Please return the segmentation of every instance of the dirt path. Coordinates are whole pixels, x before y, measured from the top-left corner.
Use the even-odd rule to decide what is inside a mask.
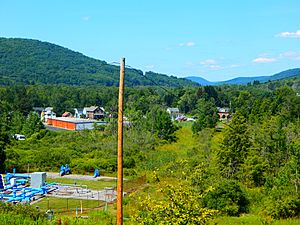
[[[50,178],[54,179],[57,178],[66,178],[70,179],[87,180],[95,180],[93,181],[102,180],[117,180],[117,178],[115,177],[102,176],[94,178],[93,176],[85,175],[80,175],[72,174],[61,176],[60,177],[59,173],[49,172],[47,172],[47,177]]]

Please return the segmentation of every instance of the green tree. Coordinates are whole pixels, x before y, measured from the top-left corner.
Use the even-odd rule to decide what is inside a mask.
[[[29,137],[33,134],[40,131],[42,129],[44,129],[44,126],[39,117],[37,113],[35,113],[31,112],[28,116],[25,122],[23,129],[23,133],[27,136]]]
[[[169,141],[175,141],[176,139],[174,132],[178,129],[171,120],[170,115],[164,110],[159,107],[153,107],[151,111],[147,114],[146,119],[147,117],[147,126],[149,131],[157,135],[158,138]]]
[[[242,114],[238,112],[233,115],[232,121],[229,124],[225,129],[224,134],[224,139],[220,150],[218,154],[218,159],[221,164],[222,170],[223,175],[227,177],[236,177],[237,172],[238,172],[241,165],[244,161],[248,153],[250,145],[250,142],[248,134],[248,126],[245,119]]]
[[[208,101],[207,101],[203,98],[202,98],[198,100],[197,105],[197,113],[198,117],[197,121],[193,123],[192,127],[193,133],[196,133],[200,131],[205,128],[214,128],[219,119],[219,117],[217,113],[217,108],[215,104],[214,105],[214,101],[212,98]]]
[[[209,192],[204,196],[203,201],[206,208],[218,210],[230,216],[237,216],[241,213],[246,213],[249,209],[249,203],[250,203],[245,192],[241,187],[239,183],[233,180],[222,180],[222,181],[218,183],[215,189]]]

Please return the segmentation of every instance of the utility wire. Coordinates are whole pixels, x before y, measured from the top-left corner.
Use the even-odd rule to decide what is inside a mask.
[[[171,95],[174,95],[172,96],[177,97],[174,93],[170,92],[169,90],[162,86],[157,83],[148,77],[147,78],[146,73],[144,76],[144,72],[142,75],[141,73],[141,76],[152,82],[154,85],[160,88],[165,91]],[[129,65],[125,65],[125,68],[134,69],[136,68],[134,68]],[[113,62],[110,64],[119,65],[121,64],[118,62]]]

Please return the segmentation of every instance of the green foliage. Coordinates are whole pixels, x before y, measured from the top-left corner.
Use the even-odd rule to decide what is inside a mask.
[[[206,224],[212,216],[216,214],[218,211],[207,209],[202,207],[201,203],[202,195],[200,195],[192,189],[187,187],[180,184],[175,186],[164,184],[162,189],[158,190],[163,194],[163,199],[159,200],[152,199],[151,197],[138,197],[138,207],[136,213],[133,217],[134,222],[135,220],[139,224],[172,224],[176,225],[185,224]]]
[[[230,216],[237,216],[241,213],[248,212],[249,208],[249,200],[245,191],[241,188],[240,184],[235,181],[231,180],[221,180],[217,184],[212,191],[208,192],[203,198],[203,202],[205,207],[218,210]]]
[[[34,207],[21,204],[17,204],[15,205],[10,203],[6,203],[0,202],[0,214],[7,214],[14,217],[16,216],[20,216],[24,219],[28,219],[32,221],[38,221],[42,222],[42,220],[46,218],[46,217],[45,213],[42,212],[34,208]]]
[[[193,123],[192,127],[193,133],[196,133],[200,131],[205,128],[214,128],[219,120],[219,117],[217,113],[217,108],[215,104],[213,99],[211,99],[208,101],[206,101],[206,100],[202,98],[197,101],[197,110],[198,119]]]
[[[59,84],[74,85],[92,85],[117,86],[119,82],[119,67],[105,63],[107,62],[87,57],[80,53],[69,50],[60,46],[35,40],[15,38],[0,38],[0,85],[11,85],[15,83],[24,84],[51,84],[55,85]],[[174,87],[181,86],[196,86],[197,84],[186,79],[166,76],[166,75],[148,72],[144,76],[142,71],[135,69],[130,69],[126,68],[125,82],[126,86],[151,86],[158,85]]]
[[[163,215],[171,215],[183,224],[183,215],[200,218],[204,206],[215,208],[228,215],[238,215],[243,212],[249,212],[256,215],[263,211],[266,218],[276,218],[297,217],[299,211],[298,204],[300,153],[299,97],[296,93],[297,79],[274,86],[272,90],[265,84],[242,86],[171,88],[167,91],[153,87],[145,87],[125,88],[125,115],[128,119],[130,126],[124,128],[124,173],[127,178],[145,176],[144,182],[131,187],[129,192],[137,190],[136,196],[141,196],[141,200],[128,198],[127,203],[132,206],[128,213],[128,217],[134,214],[139,221],[153,221],[157,218],[163,224],[173,220],[167,216],[164,220]],[[84,86],[65,86],[39,85],[17,86],[12,85],[8,87],[0,87],[0,158],[3,169],[10,170],[15,167],[20,172],[37,170],[58,171],[61,164],[69,163],[75,173],[92,173],[97,166],[103,175],[116,173],[117,157],[117,97],[118,88],[114,87]],[[70,132],[66,131],[54,132],[43,129],[36,115],[28,112],[29,106],[53,106],[58,114],[68,110],[95,104],[103,106],[114,117],[107,119],[110,125],[92,131]],[[196,123],[172,123],[169,116],[164,110],[167,106],[178,107],[189,115],[198,115],[199,119]],[[216,116],[216,106],[224,107],[229,106],[234,113],[231,122],[224,124],[225,128],[215,129]],[[15,141],[10,138],[13,133],[21,133],[30,136],[26,141]],[[167,184],[165,191],[155,191],[161,184]],[[247,198],[247,192],[258,194]],[[197,135],[193,135],[191,127],[197,131]],[[211,192],[205,193],[210,187],[214,187]],[[154,76],[159,80],[158,75],[149,73]],[[23,106],[27,98],[28,104]],[[70,219],[63,221],[75,222]]]
[[[271,218],[278,219],[282,218],[284,219],[294,217],[296,217],[300,215],[300,198],[298,193],[293,192],[290,186],[283,185],[279,185],[273,187],[269,190],[263,205],[263,209],[262,212],[267,215],[273,217]]]
[[[244,161],[249,151],[250,143],[248,132],[248,127],[245,118],[238,112],[234,114],[234,115],[230,123],[225,129],[224,134],[224,138],[222,146],[218,155],[218,158],[222,169],[222,173],[223,173],[225,177],[236,177],[237,172],[238,172],[241,165]]]
[[[170,115],[164,110],[159,107],[153,107],[146,117],[147,118],[147,122],[148,130],[155,134],[161,139],[169,141],[175,141],[176,139],[174,133],[178,128],[175,125],[171,120]]]
[[[26,119],[26,120],[23,127],[23,133],[28,137],[30,137],[32,134],[37,133],[43,129],[45,129],[45,128],[42,122],[37,113],[33,113],[31,112]]]

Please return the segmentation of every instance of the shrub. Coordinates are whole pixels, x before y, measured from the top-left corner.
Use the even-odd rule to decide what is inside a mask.
[[[209,192],[204,196],[203,201],[205,207],[218,210],[230,216],[237,216],[241,213],[247,212],[249,207],[249,201],[247,196],[245,192],[241,187],[238,182],[231,180],[224,180],[217,184],[217,185],[214,190]]]
[[[298,194],[290,190],[294,187],[283,186],[279,186],[281,187],[273,187],[272,190],[267,193],[266,192],[267,196],[264,202],[263,207],[264,208],[263,213],[275,219],[281,219],[279,218],[287,219],[285,218],[295,217],[300,215],[300,199]]]

